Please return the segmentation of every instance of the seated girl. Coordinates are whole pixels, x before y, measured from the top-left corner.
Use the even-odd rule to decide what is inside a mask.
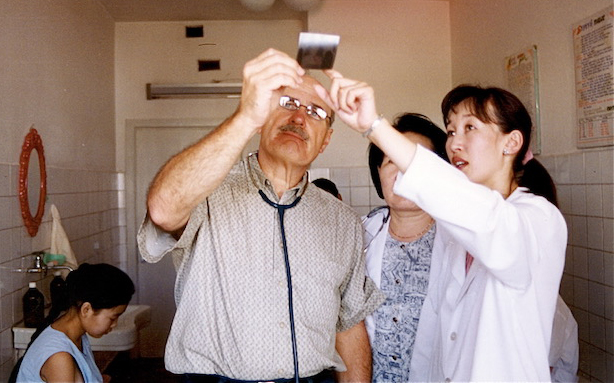
[[[17,376],[17,382],[102,382],[103,378],[95,363],[87,334],[95,338],[99,338],[111,331],[117,324],[119,316],[124,312],[135,290],[134,285],[128,275],[116,267],[106,264],[84,264],[67,276],[69,307],[65,313],[46,327],[31,344],[24,357]]]

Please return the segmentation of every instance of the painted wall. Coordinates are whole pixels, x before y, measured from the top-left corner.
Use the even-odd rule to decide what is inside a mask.
[[[146,100],[146,83],[168,83],[181,84],[218,82],[241,82],[243,65],[269,47],[274,47],[291,55],[296,55],[298,33],[302,30],[302,22],[293,21],[214,21],[135,23],[116,23],[116,88],[117,108],[116,119],[117,159],[119,170],[125,170],[125,126],[127,120],[152,119],[200,119],[204,118],[221,121],[232,114],[238,104],[238,99]],[[220,60],[220,70],[198,72],[198,60]],[[204,38],[185,38],[185,26],[203,25]]]
[[[0,133],[0,255],[0,381],[6,381],[13,366],[12,325],[22,320],[22,297],[29,281],[37,281],[38,286],[49,299],[48,288],[52,275],[13,273],[12,269],[31,265],[31,258],[21,259],[23,255],[50,248],[51,223],[48,206],[55,203],[62,217],[62,222],[79,262],[104,262],[120,265],[125,251],[124,211],[120,206],[123,176],[115,172],[114,67],[114,22],[96,0],[28,0],[5,0],[0,2]],[[42,137],[47,166],[48,192],[47,207],[39,233],[32,239],[25,231],[20,214],[17,190],[20,152],[23,140],[32,125]]]
[[[452,74],[453,84],[469,82],[505,87],[504,58],[535,44],[538,50],[543,154],[538,157],[550,171],[557,184],[561,209],[565,216],[569,230],[569,243],[561,294],[570,307],[579,325],[581,376],[592,381],[614,382],[614,174],[614,160],[612,147],[578,150],[575,143],[576,128],[574,63],[572,33],[572,26],[612,4],[611,0],[546,0],[542,1],[522,0],[450,0],[450,7],[452,38]]]

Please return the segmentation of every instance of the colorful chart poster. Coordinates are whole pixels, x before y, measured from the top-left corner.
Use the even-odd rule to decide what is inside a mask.
[[[537,47],[533,46],[506,58],[505,65],[507,77],[507,86],[508,90],[518,97],[523,103],[530,115],[534,125],[531,140],[531,149],[534,154],[541,154],[541,136],[539,106],[539,86],[537,56]]]
[[[576,24],[573,29],[573,39],[574,47],[577,111],[577,147],[582,148],[614,145],[614,72],[613,31],[614,5]]]

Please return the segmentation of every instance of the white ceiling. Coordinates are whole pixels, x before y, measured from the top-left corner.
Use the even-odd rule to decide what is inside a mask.
[[[107,10],[114,20],[119,22],[134,21],[179,21],[202,20],[306,20],[306,12],[301,12],[290,9],[282,0],[277,0],[269,10],[257,12],[249,10],[242,5],[239,0],[98,0]]]

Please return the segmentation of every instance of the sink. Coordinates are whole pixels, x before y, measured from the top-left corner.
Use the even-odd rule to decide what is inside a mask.
[[[130,350],[137,345],[139,330],[149,325],[151,321],[151,307],[147,305],[128,305],[127,309],[119,318],[117,326],[110,332],[99,338],[93,338],[88,335],[91,345],[93,351],[123,351]],[[24,327],[22,322],[18,325],[12,328],[14,336],[14,348],[18,350],[25,350],[32,336],[36,329]]]

